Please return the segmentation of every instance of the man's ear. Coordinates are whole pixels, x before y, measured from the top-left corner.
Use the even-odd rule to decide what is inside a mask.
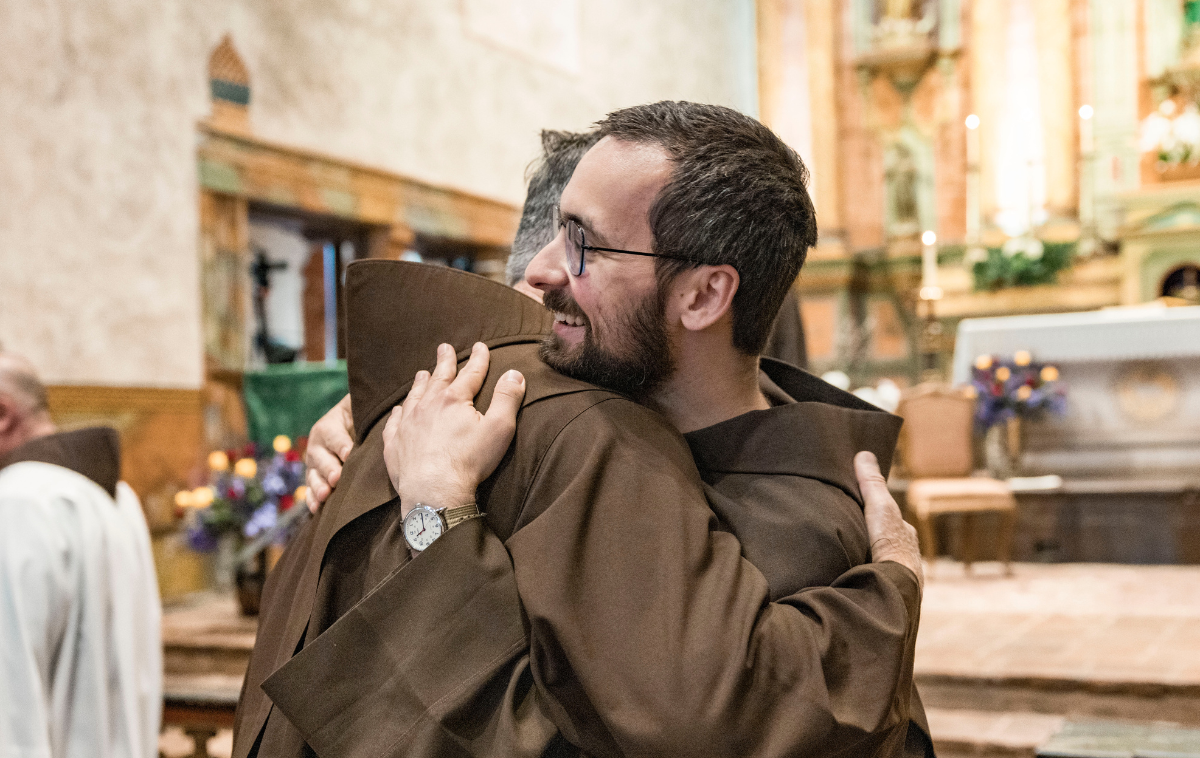
[[[680,299],[680,324],[690,331],[701,331],[713,325],[730,313],[733,299],[740,283],[739,273],[732,266],[726,265],[705,265],[683,272],[678,280]]]

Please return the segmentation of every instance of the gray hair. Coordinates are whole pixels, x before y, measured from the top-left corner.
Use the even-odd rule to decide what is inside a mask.
[[[552,240],[557,231],[552,214],[576,166],[584,155],[601,138],[597,131],[581,133],[547,130],[542,130],[541,137],[543,155],[527,170],[528,189],[521,218],[506,266],[507,283],[511,286],[521,280],[530,262],[542,248]]]
[[[0,352],[0,393],[8,394],[25,402],[28,406],[28,412],[34,413],[48,409],[47,391],[37,375],[35,367],[26,359],[14,353]]]

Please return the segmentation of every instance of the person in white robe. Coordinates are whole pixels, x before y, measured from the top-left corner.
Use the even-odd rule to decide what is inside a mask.
[[[155,758],[162,711],[161,609],[147,526],[137,495],[119,478],[119,447],[115,431],[101,427],[58,434],[47,413],[45,391],[27,361],[0,352],[0,758]]]

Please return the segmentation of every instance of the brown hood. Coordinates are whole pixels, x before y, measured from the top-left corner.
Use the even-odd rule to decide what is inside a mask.
[[[819,480],[841,489],[861,504],[861,496],[852,460],[858,451],[866,450],[876,454],[883,475],[888,475],[902,419],[789,364],[769,358],[762,358],[760,378],[765,392],[783,403],[769,410],[753,411],[685,435],[698,467],[705,476],[730,473],[801,476]]]
[[[373,425],[406,394],[417,371],[432,369],[438,344],[453,344],[461,363],[477,340],[492,347],[538,341],[552,329],[552,314],[536,301],[502,284],[448,267],[400,261],[369,260],[352,263],[347,270],[348,369],[357,442],[362,444]],[[761,359],[763,380],[794,403],[773,413],[752,412],[686,435],[701,470],[769,474],[788,473],[822,479],[860,500],[852,458],[858,450],[872,450],[886,476],[902,420],[793,366],[768,358]],[[523,406],[546,396],[592,387],[547,370],[529,385]],[[789,437],[789,446],[772,446],[762,427],[765,420]],[[802,455],[798,455],[792,438],[796,428],[813,430]],[[728,439],[744,429],[748,444],[732,454]]]
[[[553,316],[536,301],[504,285],[479,276],[441,266],[399,261],[367,260],[349,264],[346,274],[348,340],[347,351],[349,380],[357,442],[362,443],[373,424],[388,412],[407,392],[416,371],[433,367],[438,344],[453,344],[460,361],[466,358],[473,344],[479,340],[490,348],[521,342],[537,342],[550,331]]]
[[[120,444],[116,430],[106,427],[94,427],[48,435],[30,441],[12,451],[0,461],[0,469],[21,462],[41,462],[60,466],[81,474],[94,482],[115,498],[117,484],[120,478]]]

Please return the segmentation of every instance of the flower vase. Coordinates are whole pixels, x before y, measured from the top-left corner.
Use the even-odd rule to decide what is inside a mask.
[[[216,549],[213,555],[213,582],[216,589],[224,592],[232,590],[235,585],[236,565],[236,556],[240,546],[238,534],[226,533],[220,535],[216,541]]]
[[[267,571],[264,552],[260,552],[247,562],[236,566],[236,594],[241,613],[245,616],[258,616],[261,604],[261,599]]]
[[[1002,423],[996,424],[988,428],[985,438],[985,456],[987,469],[992,476],[999,479],[1005,479],[1019,475],[1023,451],[1021,418],[1013,416]]]

